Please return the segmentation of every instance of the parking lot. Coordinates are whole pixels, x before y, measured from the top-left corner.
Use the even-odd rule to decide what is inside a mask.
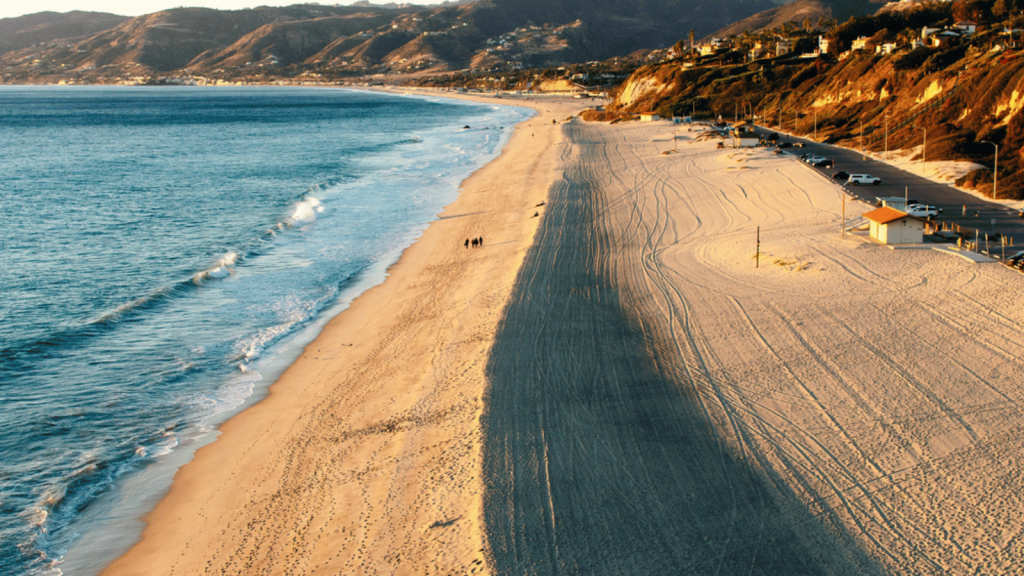
[[[1024,219],[1018,217],[1018,212],[996,203],[983,200],[945,184],[939,184],[863,155],[856,151],[780,134],[780,142],[803,143],[804,147],[786,148],[785,153],[798,156],[805,153],[816,154],[836,161],[832,168],[806,167],[818,171],[825,177],[831,179],[832,174],[840,170],[854,175],[866,173],[881,179],[881,184],[876,186],[845,186],[849,195],[874,205],[876,197],[907,195],[923,204],[933,205],[943,209],[943,214],[934,221],[958,225],[971,238],[977,230],[981,235],[999,233],[1013,240],[1013,246],[1024,248]],[[759,127],[759,132],[767,134],[772,131]]]

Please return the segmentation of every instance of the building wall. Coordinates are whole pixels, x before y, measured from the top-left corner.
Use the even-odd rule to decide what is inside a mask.
[[[878,224],[871,221],[871,235],[884,244],[923,243],[923,224],[915,220],[904,219],[886,224]]]

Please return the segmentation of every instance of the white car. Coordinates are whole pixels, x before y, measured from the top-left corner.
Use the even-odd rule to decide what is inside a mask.
[[[942,209],[938,207],[919,204],[912,204],[907,207],[906,212],[908,215],[920,218],[928,218],[937,217],[942,213]]]
[[[872,176],[868,174],[851,174],[847,183],[853,186],[866,185],[878,185],[881,183],[881,179]]]

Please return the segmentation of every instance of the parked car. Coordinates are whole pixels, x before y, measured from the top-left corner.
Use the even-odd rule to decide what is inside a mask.
[[[1012,267],[1017,267],[1019,262],[1020,263],[1024,262],[1024,251],[1020,251],[1006,259],[1005,264]]]
[[[917,218],[930,218],[937,217],[942,213],[942,209],[938,207],[919,204],[912,204],[907,207],[906,213]]]
[[[803,158],[803,159],[806,163],[811,164],[816,161],[825,159],[823,157],[815,154],[811,154]]]
[[[868,174],[851,174],[848,180],[848,183],[853,186],[866,185],[878,185],[881,183],[881,179],[872,176]]]
[[[822,168],[829,168],[834,166],[834,161],[830,159],[825,158],[821,158],[817,160],[810,163],[812,166]]]
[[[791,143],[789,142],[782,142],[777,145],[778,150],[779,149],[788,149],[793,147]]]
[[[848,172],[843,171],[839,171],[834,173],[831,177],[833,181],[840,182],[846,182],[850,176]]]
[[[802,148],[805,146],[805,143],[801,142],[795,142],[797,143],[793,143],[794,148],[795,147]]]

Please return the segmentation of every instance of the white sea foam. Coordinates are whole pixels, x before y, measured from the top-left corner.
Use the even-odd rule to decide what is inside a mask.
[[[310,223],[315,221],[317,213],[323,212],[324,208],[319,199],[312,197],[307,197],[306,199],[296,204],[292,214],[289,219],[292,224],[295,225]]]
[[[193,276],[193,281],[198,283],[205,279],[212,279],[219,280],[224,279],[230,276],[232,272],[232,268],[238,260],[239,256],[236,252],[229,252],[221,257],[215,265]]]

